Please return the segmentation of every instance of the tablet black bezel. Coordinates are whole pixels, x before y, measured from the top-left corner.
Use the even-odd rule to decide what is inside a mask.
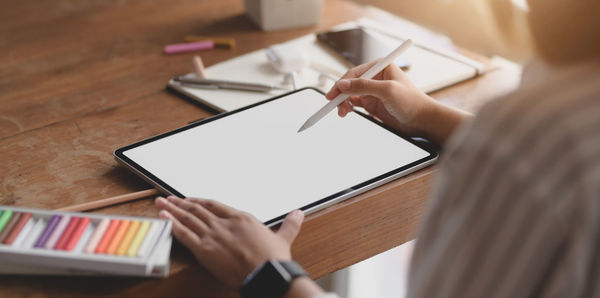
[[[130,145],[119,148],[114,153],[115,157],[134,169],[146,178],[155,183],[168,192],[179,197],[184,198],[185,196],[129,158],[123,152],[149,143],[181,132],[186,130],[218,120],[226,117],[284,97],[299,92],[310,89],[324,95],[322,91],[312,87],[305,87],[244,107],[231,111],[222,113],[187,125],[165,133],[157,135]],[[423,163],[437,159],[438,154],[432,147],[420,142],[417,142],[411,138],[403,134],[388,127],[379,121],[359,111],[354,111],[358,114],[370,121],[402,138],[429,153],[429,156],[423,158],[411,163],[378,176],[356,185],[331,195],[299,208],[304,211],[326,203],[351,192],[364,188],[377,182],[399,173],[415,167]],[[282,220],[286,215],[284,214],[263,223],[266,225]]]

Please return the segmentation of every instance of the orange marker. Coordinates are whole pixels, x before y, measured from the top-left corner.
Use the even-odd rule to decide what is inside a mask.
[[[112,219],[114,220],[111,220],[109,225],[95,250],[95,253],[102,254],[106,253],[107,248],[115,233],[119,224],[120,220],[116,219]]]
[[[116,254],[117,249],[123,238],[131,222],[131,221],[127,220],[123,220],[120,224],[106,251],[107,254]]]
[[[78,217],[72,217],[61,236],[57,242],[54,248],[55,249],[60,250],[64,249],[64,248],[67,243],[80,220],[80,218]]]
[[[82,218],[81,217],[78,223],[78,224],[72,234],[72,235],[64,247],[64,250],[68,250],[69,251],[73,250],[79,241],[80,238],[90,222],[90,218],[86,217]]]

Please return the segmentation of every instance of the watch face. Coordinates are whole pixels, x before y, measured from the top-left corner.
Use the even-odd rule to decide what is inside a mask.
[[[241,294],[243,298],[247,298],[262,297],[267,298],[276,297],[278,298],[283,296],[289,287],[289,284],[291,280],[291,276],[277,261],[268,261],[258,268],[250,275],[248,277],[241,289]]]

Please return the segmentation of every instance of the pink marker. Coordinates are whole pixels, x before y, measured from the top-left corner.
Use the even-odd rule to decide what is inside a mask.
[[[201,41],[168,45],[164,46],[164,52],[167,54],[173,54],[186,52],[193,51],[208,50],[214,48],[214,42],[210,40]]]

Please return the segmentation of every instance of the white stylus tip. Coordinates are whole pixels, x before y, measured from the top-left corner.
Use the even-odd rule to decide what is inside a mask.
[[[303,131],[311,126],[313,126],[308,122],[310,121],[308,121],[304,123],[297,132],[298,133],[302,132]]]

